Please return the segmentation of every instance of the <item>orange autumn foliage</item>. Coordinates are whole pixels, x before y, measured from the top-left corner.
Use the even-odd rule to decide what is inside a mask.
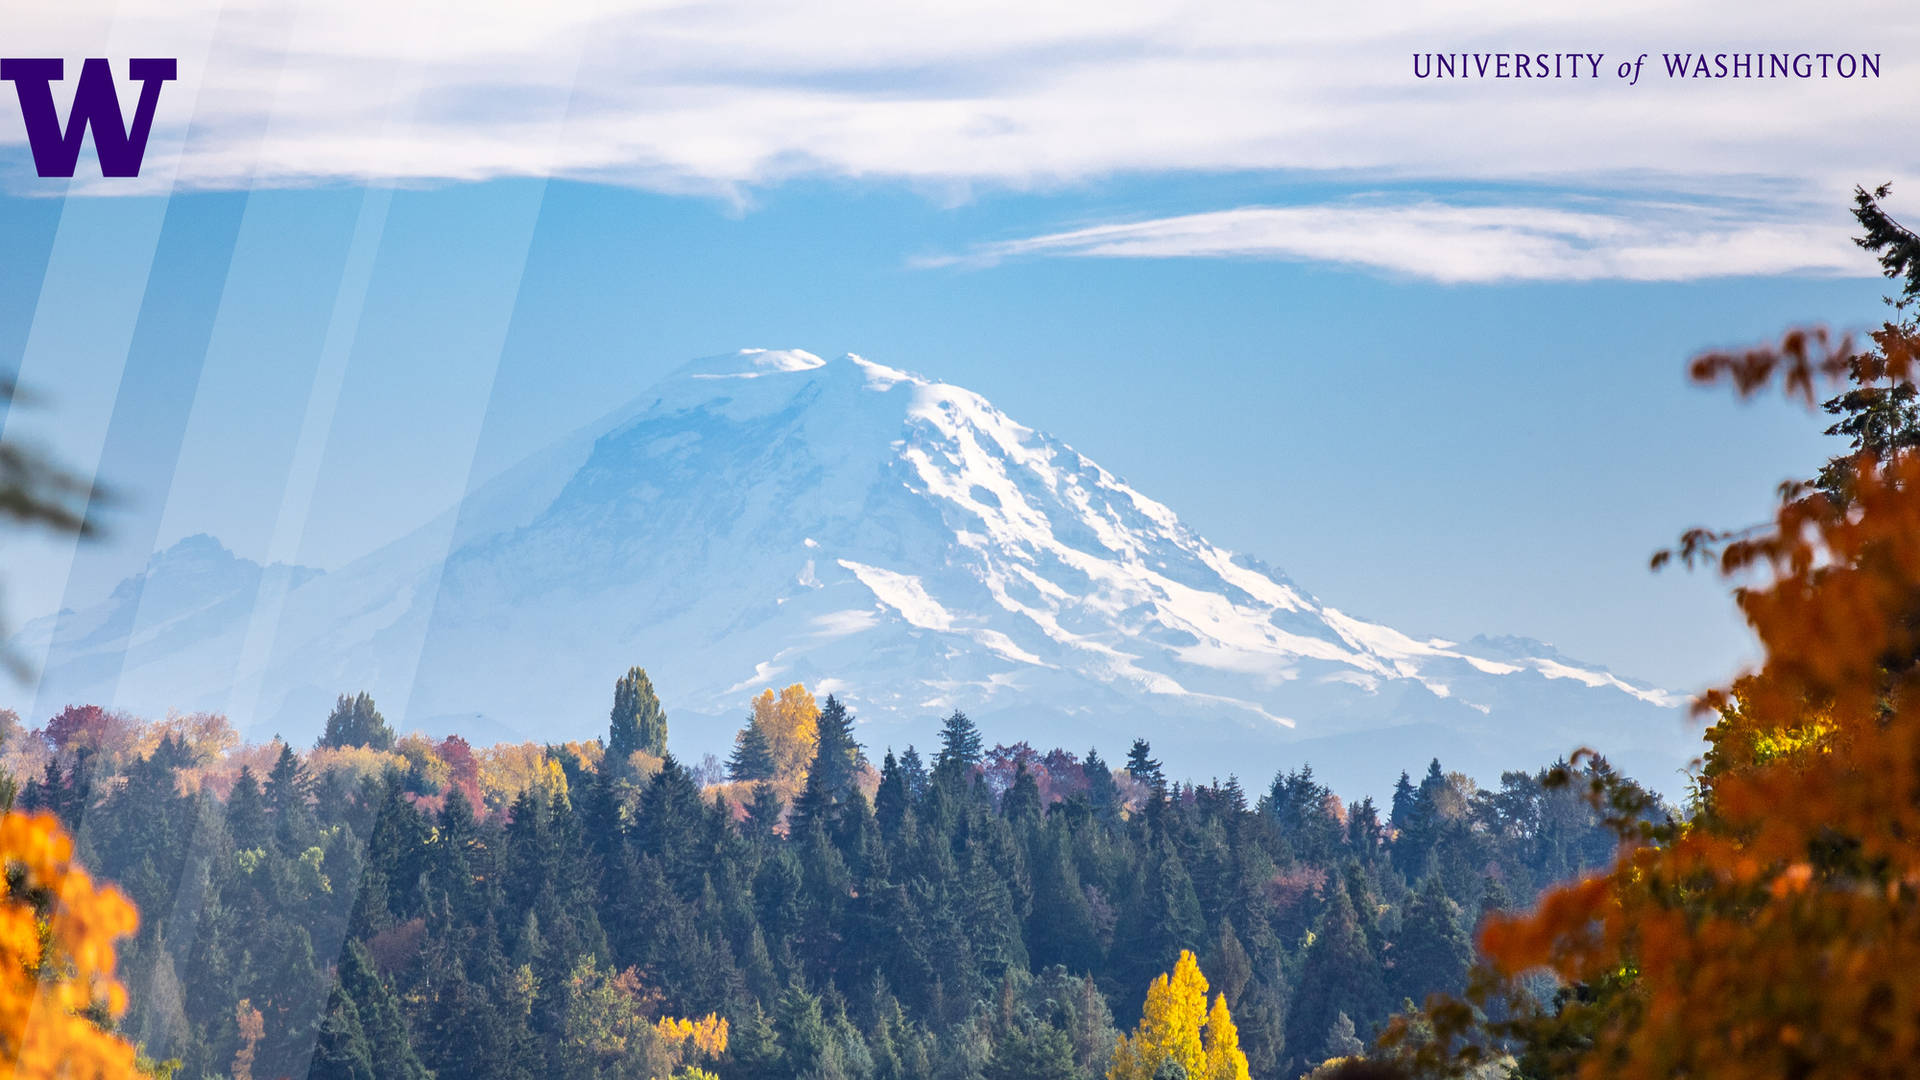
[[[115,940],[133,932],[139,920],[132,904],[114,888],[96,886],[88,874],[73,863],[73,843],[50,814],[8,813],[0,817],[0,860],[7,870],[0,895],[0,1077],[22,1080],[82,1077],[101,1080],[140,1076],[134,1047],[105,1030],[97,1020],[121,1015],[128,997],[115,975]]]
[[[1844,500],[1806,485],[1789,485],[1768,525],[1734,534],[1689,533],[1679,554],[1691,561],[1713,558],[1723,574],[1750,582],[1734,595],[1764,650],[1763,663],[1728,686],[1702,695],[1697,710],[1715,716],[1693,820],[1667,829],[1644,828],[1608,871],[1550,891],[1532,913],[1491,918],[1480,935],[1496,986],[1508,991],[1514,1019],[1478,1026],[1460,1001],[1428,1003],[1444,1054],[1413,1054],[1415,1064],[1457,1073],[1490,1060],[1513,1038],[1534,1055],[1527,1074],[1583,1077],[1846,1078],[1906,1076],[1920,1054],[1920,814],[1920,450],[1852,458]],[[1816,333],[1791,334],[1780,348],[1704,357],[1693,366],[1696,379],[1731,382],[1746,395],[1778,382],[1790,396],[1812,403],[1816,385],[1845,373],[1851,350]],[[1870,374],[1881,381],[1913,381],[1920,344],[1911,329],[1890,325],[1878,333]],[[1547,1010],[1512,991],[1516,977],[1543,968],[1579,991]],[[1404,1020],[1387,1037],[1388,1045],[1411,1043]]]

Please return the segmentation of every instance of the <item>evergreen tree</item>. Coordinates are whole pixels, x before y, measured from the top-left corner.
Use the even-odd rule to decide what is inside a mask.
[[[1118,814],[1119,794],[1111,769],[1099,756],[1097,749],[1089,748],[1081,766],[1087,783],[1087,797],[1096,814],[1105,820],[1110,820]]]
[[[1043,811],[1037,783],[1024,762],[1017,763],[1015,776],[1002,801],[1002,815],[1011,823],[1030,825],[1039,824]]]
[[[1854,215],[1865,230],[1865,235],[1854,241],[1861,247],[1876,254],[1886,277],[1905,280],[1902,296],[1907,302],[1920,297],[1920,237],[1887,214],[1881,204],[1891,194],[1891,185],[1883,185],[1870,193],[1856,186]]]
[[[227,831],[236,849],[244,851],[265,848],[271,839],[272,829],[259,785],[250,768],[243,765],[226,802]]]
[[[883,760],[879,784],[875,793],[874,805],[875,817],[884,835],[890,838],[896,836],[911,805],[912,798],[907,775],[889,747]]]
[[[764,843],[772,842],[784,811],[784,805],[779,795],[770,783],[763,781],[756,784],[752,790],[751,800],[747,807],[747,836]]]
[[[924,796],[930,779],[928,771],[915,747],[910,744],[901,756],[900,763],[903,776],[906,782],[909,795],[916,801]]]
[[[382,751],[391,750],[395,741],[395,733],[376,708],[370,695],[363,691],[354,696],[340,695],[334,708],[327,719],[319,745],[327,748],[364,747]]]
[[[1312,944],[1307,950],[1287,1026],[1287,1043],[1311,1062],[1328,1057],[1326,1042],[1339,1014],[1372,1018],[1383,1017],[1389,1003],[1378,959],[1364,936],[1346,888],[1335,888],[1316,928]]]
[[[1464,989],[1473,958],[1472,945],[1460,922],[1458,909],[1447,895],[1438,873],[1428,875],[1403,915],[1400,932],[1396,938],[1391,986],[1392,997],[1421,1003],[1433,992],[1457,993]]]
[[[1074,1059],[1073,1046],[1066,1032],[1045,1024],[1038,1024],[1009,1031],[994,1047],[992,1054],[982,1072],[983,1080],[1081,1080],[1082,1075]]]
[[[1166,783],[1161,763],[1152,757],[1150,744],[1143,738],[1136,738],[1130,748],[1126,765],[1127,772],[1135,779],[1155,789],[1163,789]]]
[[[935,759],[934,772],[943,775],[963,776],[982,763],[983,757],[982,737],[977,727],[965,713],[957,709],[944,721],[940,736],[941,749]]]
[[[1072,839],[1063,820],[1055,816],[1048,824],[1033,871],[1033,911],[1029,924],[1028,944],[1035,963],[1043,967],[1058,964],[1075,973],[1094,972],[1102,959],[1098,931],[1088,899],[1072,856]]]
[[[373,1051],[360,1019],[359,1012],[349,993],[343,987],[335,987],[327,1013],[321,1024],[307,1075],[309,1080],[380,1080],[375,1067]]]
[[[1128,985],[1143,985],[1154,972],[1167,970],[1183,951],[1204,948],[1205,921],[1193,884],[1175,847],[1162,841],[1150,863],[1121,924],[1116,929],[1112,952],[1126,959],[1125,977]]]
[[[354,1003],[361,1029],[375,1065],[374,1074],[382,1080],[432,1080],[432,1076],[419,1061],[413,1050],[411,1038],[398,1001],[358,942],[349,942],[341,960],[338,976],[340,989]]]
[[[1251,961],[1234,930],[1231,919],[1222,918],[1214,940],[1203,963],[1203,970],[1213,972],[1212,985],[1219,991],[1230,1006],[1237,1007],[1253,975]]]
[[[865,764],[860,745],[853,737],[853,717],[842,702],[829,693],[818,717],[818,740],[808,776],[808,790],[818,789],[830,803],[842,802],[854,788],[860,769]]]
[[[1426,775],[1408,800],[1402,816],[1398,790],[1395,799],[1395,827],[1399,830],[1392,849],[1392,863],[1408,881],[1418,880],[1439,840],[1441,824],[1437,799],[1449,786],[1438,760],[1433,758]]]
[[[665,756],[668,738],[667,719],[647,673],[636,665],[616,683],[614,701],[610,714],[610,725],[607,753],[616,763],[623,763],[636,751],[643,751],[656,756]]]
[[[1397,832],[1403,832],[1410,827],[1415,808],[1416,796],[1415,789],[1407,772],[1402,770],[1394,786],[1389,815],[1389,825]]]
[[[1357,1036],[1355,1025],[1351,1018],[1343,1011],[1338,1014],[1327,1035],[1326,1046],[1323,1052],[1327,1058],[1349,1058],[1365,1056],[1366,1046]]]
[[[282,743],[279,755],[264,787],[264,802],[273,816],[276,841],[282,853],[295,856],[311,847],[317,836],[317,823],[310,801],[312,797],[312,780],[303,763],[288,744]]]
[[[739,782],[773,779],[775,769],[771,747],[764,732],[760,730],[755,718],[749,717],[748,722],[736,735],[734,748],[727,762],[728,779]]]
[[[1889,365],[1883,348],[1860,351],[1847,360],[1848,389],[1822,403],[1823,410],[1838,419],[1824,434],[1847,438],[1851,453],[1835,456],[1821,468],[1813,486],[1839,503],[1848,503],[1857,454],[1883,462],[1899,451],[1920,447],[1920,394],[1911,378]],[[1905,313],[1920,297],[1920,238],[1887,214],[1881,204],[1891,191],[1884,185],[1871,193],[1856,187],[1854,215],[1866,232],[1855,243],[1876,254],[1887,277],[1906,279],[1900,297],[1888,299],[1897,312]],[[1917,328],[1912,315],[1905,315],[1902,324],[1909,333]]]

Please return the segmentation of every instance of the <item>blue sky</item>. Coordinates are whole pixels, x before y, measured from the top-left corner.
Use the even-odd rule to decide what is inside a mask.
[[[1622,672],[1685,690],[1726,675],[1748,647],[1720,581],[1645,570],[1647,554],[1689,525],[1753,522],[1780,480],[1809,473],[1829,451],[1815,416],[1686,386],[1683,361],[1701,347],[1748,344],[1806,320],[1864,329],[1883,316],[1873,264],[1848,242],[1850,186],[1892,180],[1920,192],[1912,56],[1920,20],[1902,3],[1622,5],[1577,12],[1495,0],[1308,12],[1138,2],[1091,5],[715,3],[668,7],[625,1],[486,8],[458,24],[369,3],[292,6],[190,2],[92,4],[18,13],[9,54],[179,57],[139,180],[32,178],[15,116],[0,107],[0,355],[47,404],[7,418],[6,436],[37,438],[124,492],[111,542],[82,551],[39,539],[7,544],[6,610],[12,620],[97,597],[159,547],[204,530],[248,556],[336,567],[417,526],[508,464],[634,396],[687,359],[750,345],[860,354],[971,387],[1170,503],[1208,538],[1275,563],[1331,603],[1417,634],[1525,633]],[[1879,49],[1886,75],[1878,82],[1418,82],[1409,75],[1414,50],[1604,51],[1606,64],[1660,49]]]

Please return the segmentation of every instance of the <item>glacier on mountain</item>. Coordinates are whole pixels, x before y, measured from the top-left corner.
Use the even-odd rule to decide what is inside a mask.
[[[796,681],[849,700],[870,749],[926,742],[939,717],[959,707],[981,722],[989,738],[1120,754],[1136,734],[1148,737],[1176,775],[1258,778],[1308,761],[1341,792],[1377,793],[1433,755],[1486,781],[1590,744],[1662,790],[1673,791],[1698,742],[1675,696],[1567,658],[1527,638],[1422,639],[1342,613],[1253,558],[1223,550],[1064,442],[1014,421],[976,393],[851,355],[831,362],[800,350],[749,350],[693,362],[631,404],[505,473],[417,532],[332,573],[248,564],[202,536],[163,552],[96,611],[62,613],[26,625],[15,647],[47,658],[32,709],[87,699],[158,714],[168,708],[220,708],[254,732],[311,738],[336,692],[368,689],[402,725],[485,737],[580,738],[603,729],[613,680],[632,663],[647,666],[668,707],[677,753],[723,753],[754,692]]]

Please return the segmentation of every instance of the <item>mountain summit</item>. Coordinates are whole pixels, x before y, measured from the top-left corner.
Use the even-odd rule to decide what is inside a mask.
[[[831,362],[803,351],[748,350],[689,364],[628,407],[512,469],[418,532],[334,573],[252,568],[204,538],[181,542],[95,611],[30,623],[15,644],[48,658],[36,708],[107,699],[139,711],[218,707],[254,729],[301,737],[317,730],[336,691],[367,689],[406,726],[561,740],[600,732],[613,679],[635,662],[647,666],[668,708],[678,753],[723,752],[755,692],[797,681],[849,701],[870,747],[927,741],[937,718],[962,708],[995,734],[1117,755],[1135,735],[1148,736],[1175,775],[1260,777],[1307,760],[1341,791],[1378,792],[1431,755],[1492,781],[1499,768],[1541,764],[1580,745],[1595,745],[1658,788],[1672,790],[1693,748],[1674,698],[1521,638],[1422,639],[1342,613],[1256,560],[1207,543],[1172,512],[1054,437],[1013,421],[976,393],[850,355]],[[227,591],[182,610],[176,578]]]

